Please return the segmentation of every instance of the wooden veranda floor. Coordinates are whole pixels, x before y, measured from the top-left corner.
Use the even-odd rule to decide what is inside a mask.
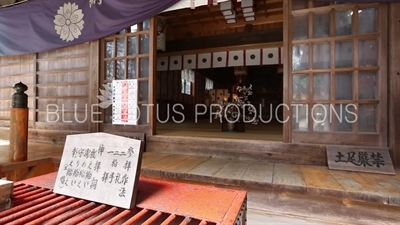
[[[199,119],[196,123],[193,118],[193,120],[187,120],[181,123],[176,123],[172,121],[165,123],[157,123],[156,128],[156,133],[160,135],[177,136],[205,137],[214,138],[240,139],[259,140],[282,141],[283,137],[283,124],[276,121],[272,121],[269,123],[264,123],[260,122],[256,125],[252,124],[245,124],[245,132],[221,132],[221,124],[217,121],[210,122],[210,119]]]

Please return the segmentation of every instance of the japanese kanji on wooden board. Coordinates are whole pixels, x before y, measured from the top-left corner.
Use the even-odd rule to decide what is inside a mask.
[[[129,209],[134,207],[136,197],[138,181],[141,165],[141,160],[143,152],[143,142],[139,140],[119,136],[105,133],[91,133],[87,134],[68,135],[66,141],[63,152],[54,188],[54,192],[60,194]]]
[[[346,170],[353,171],[374,173],[389,174],[395,174],[394,168],[392,162],[388,148],[379,148],[352,146],[326,146],[327,154],[328,165],[329,169],[340,170]]]

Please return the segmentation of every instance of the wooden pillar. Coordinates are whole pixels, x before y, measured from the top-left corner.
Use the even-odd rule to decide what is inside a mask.
[[[390,3],[389,22],[389,32],[390,59],[389,63],[390,67],[389,78],[390,102],[389,106],[390,118],[390,124],[389,122],[390,130],[390,147],[392,151],[393,163],[396,168],[400,168],[400,113],[399,115],[400,107],[400,63],[400,44],[399,40],[400,34],[400,14],[398,13],[400,9],[400,3]]]
[[[292,21],[291,17],[292,9],[292,5],[290,0],[284,0],[283,3],[283,46],[284,53],[283,54],[283,103],[287,105],[291,105],[291,83],[290,75],[291,73],[291,66],[290,66],[292,62],[291,57],[291,43]],[[285,123],[283,125],[283,142],[288,143],[292,142],[292,120],[290,119]],[[283,114],[283,118],[284,122],[287,118],[292,118],[292,110],[285,110],[284,106]]]
[[[157,119],[156,110],[157,101],[156,97],[157,67],[157,22],[156,17],[152,17],[150,21],[151,24],[150,29],[150,33],[149,66],[149,102],[150,107],[147,107],[148,111],[147,112],[149,120],[149,135],[156,135],[156,123]]]
[[[27,106],[28,103],[27,96],[24,92],[28,89],[26,85],[20,82],[13,85],[13,89],[17,92],[12,95],[12,106],[10,120],[10,134],[9,157],[9,161],[12,162],[27,161],[27,154],[28,132],[28,114],[29,110]]]
[[[400,101],[400,43],[399,39],[400,35],[400,3],[399,2],[395,3],[390,3],[389,12],[389,52],[390,57],[389,58],[389,100],[390,98],[389,105],[389,130],[390,128],[389,137],[390,148],[392,151],[393,163],[395,168],[400,168]]]
[[[97,95],[99,95],[99,88],[101,87],[100,82],[101,82],[100,77],[99,69],[100,65],[99,49],[100,49],[100,40],[95,40],[90,42],[90,52],[89,56],[90,58],[89,75],[90,73],[89,80],[89,96],[88,103],[89,101],[88,111],[90,114],[88,124],[88,132],[94,133],[99,131],[99,122],[98,122],[101,118],[100,114],[102,110],[98,107],[94,107],[99,103],[98,100]]]

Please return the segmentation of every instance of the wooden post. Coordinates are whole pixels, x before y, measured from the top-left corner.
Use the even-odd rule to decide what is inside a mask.
[[[399,13],[400,7],[400,3],[390,3],[389,22],[389,37],[390,55],[389,66],[390,64],[389,73],[389,102],[389,121],[390,134],[389,138],[390,142],[390,147],[392,151],[393,163],[395,168],[400,168],[400,141],[399,137],[400,133],[400,103],[399,105],[400,97],[400,66],[399,62],[400,58],[400,44],[399,40],[400,30],[400,17]]]
[[[10,133],[9,156],[9,162],[27,161],[27,153],[28,131],[28,112],[29,110],[27,105],[28,103],[28,96],[24,92],[29,88],[24,84],[20,82],[13,85],[13,89],[17,92],[12,95],[12,106],[10,120]]]
[[[284,49],[283,58],[283,103],[287,105],[291,105],[292,99],[291,80],[292,58],[291,60],[292,55],[291,51],[292,47],[291,41],[292,31],[292,6],[291,1],[287,0],[283,0],[283,51]],[[292,143],[292,120],[290,119],[292,116],[292,109],[288,110],[283,110],[283,118],[284,122],[288,117],[289,119],[287,123],[283,123],[283,143]]]

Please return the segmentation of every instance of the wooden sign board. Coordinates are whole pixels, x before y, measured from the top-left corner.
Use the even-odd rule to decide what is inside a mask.
[[[105,133],[90,133],[88,134],[68,135],[66,141],[63,152],[54,188],[54,192],[60,194],[88,200],[128,209],[134,207],[137,193],[138,179],[140,174],[142,153],[143,153],[143,142],[139,140],[133,139]]]
[[[340,170],[344,170],[362,172],[377,173],[386,174],[390,174],[394,175],[395,173],[391,158],[389,152],[388,148],[373,148],[367,147],[345,146],[326,146],[327,154],[328,165],[329,169]]]

